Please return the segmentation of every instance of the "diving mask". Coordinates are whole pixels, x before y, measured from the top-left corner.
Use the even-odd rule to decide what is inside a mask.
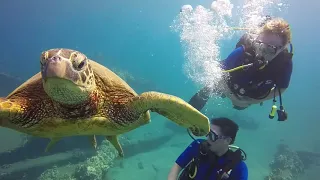
[[[262,42],[261,40],[255,40],[253,45],[255,50],[256,56],[259,60],[266,62],[270,61],[274,58],[284,49],[283,46],[276,46]]]

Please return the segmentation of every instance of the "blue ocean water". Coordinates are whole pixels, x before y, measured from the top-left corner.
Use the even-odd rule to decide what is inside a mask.
[[[180,43],[179,34],[173,32],[170,28],[182,5],[187,4],[210,7],[212,0],[143,1],[139,0],[135,1],[95,0],[90,2],[82,0],[57,1],[21,0],[12,1],[2,0],[0,6],[0,70],[9,80],[1,80],[0,90],[1,96],[5,96],[12,90],[5,84],[12,83],[13,89],[39,71],[39,58],[42,51],[53,48],[69,48],[78,50],[105,66],[127,72],[136,79],[128,83],[140,93],[151,90],[155,90],[178,96],[186,101],[201,87],[186,76],[183,70],[185,62],[184,51]],[[318,136],[318,120],[317,113],[320,100],[318,93],[320,86],[318,82],[319,75],[318,48],[320,42],[317,9],[320,5],[318,1],[310,0],[306,1],[290,1],[288,10],[284,12],[275,12],[271,15],[283,17],[290,23],[293,35],[294,55],[293,61],[294,67],[289,90],[283,95],[285,107],[289,115],[288,122],[279,122],[268,118],[272,102],[265,102],[263,106],[255,105],[244,111],[237,111],[231,108],[230,102],[220,102],[221,100],[210,100],[203,112],[209,117],[226,116],[239,121],[240,129],[236,144],[245,149],[248,155],[249,179],[261,179],[269,173],[269,164],[273,159],[279,143],[286,144],[293,150],[305,152],[310,158],[315,159],[320,157],[320,142]],[[187,133],[180,128],[159,115],[152,113],[152,123],[126,134],[122,140],[126,157],[122,160],[114,160],[114,165],[107,171],[105,178],[120,180],[125,179],[165,179],[176,158],[191,141]],[[68,138],[59,142],[50,154],[43,153],[48,140],[27,137],[28,142],[24,143],[24,136],[17,132],[1,128],[0,170],[1,178],[6,179],[36,179],[48,169],[55,167],[64,167],[71,163],[67,172],[75,171],[71,166],[93,156],[89,140],[80,137]],[[240,36],[236,36],[231,39],[222,41],[221,46],[221,56],[227,56]],[[319,168],[315,163],[306,168],[304,175],[299,179],[316,179]],[[81,153],[90,152],[78,158],[69,158],[68,152],[78,147]],[[230,1],[236,5],[243,3],[243,1]],[[98,147],[102,142],[103,138],[99,137]],[[57,172],[66,173],[61,168]]]

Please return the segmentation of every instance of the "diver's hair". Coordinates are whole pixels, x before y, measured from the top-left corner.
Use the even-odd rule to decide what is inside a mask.
[[[271,18],[273,19],[269,20],[262,26],[261,33],[270,33],[279,35],[283,40],[283,44],[286,45],[286,44],[291,42],[291,32],[290,27],[288,22],[281,18]]]
[[[211,124],[219,127],[223,136],[227,136],[231,138],[232,140],[230,144],[233,144],[236,138],[237,133],[239,129],[239,126],[233,121],[227,118],[221,117],[217,118],[213,118],[211,121]]]

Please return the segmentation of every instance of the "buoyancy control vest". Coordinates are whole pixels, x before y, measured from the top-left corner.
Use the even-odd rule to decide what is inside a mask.
[[[229,73],[229,78],[228,85],[231,91],[237,95],[242,96],[246,96],[255,99],[262,99],[269,95],[272,88],[276,85],[281,86],[281,78],[287,75],[284,73],[287,73],[286,68],[292,68],[292,55],[293,57],[292,48],[290,53],[287,48],[281,52],[270,62],[262,69],[256,68],[249,68],[241,70],[235,71]],[[245,33],[237,44],[236,47],[244,46],[245,51],[242,56],[241,61],[237,62],[237,67],[245,64],[253,63],[257,60],[251,43],[252,41],[251,37]]]
[[[230,149],[222,156],[220,157],[216,156],[213,152],[210,152],[208,142],[203,140],[200,144],[199,152],[198,156],[194,157],[191,161],[183,170],[178,179],[179,180],[193,180],[196,176],[198,171],[198,167],[200,163],[206,161],[210,161],[211,165],[207,172],[206,171],[205,178],[202,180],[207,180],[211,177],[212,173],[215,173],[216,177],[217,180],[221,180],[224,174],[230,172],[237,164],[246,159],[246,154],[242,149],[238,148],[234,151]],[[222,164],[218,163],[219,158],[224,158],[224,162]],[[212,171],[217,168],[217,171]]]

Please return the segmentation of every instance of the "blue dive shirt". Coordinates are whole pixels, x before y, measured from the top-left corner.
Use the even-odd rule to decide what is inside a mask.
[[[246,70],[240,70],[230,73],[231,79],[230,77],[231,87],[232,89],[235,83],[238,87],[244,89],[246,93],[243,95],[251,96],[254,98],[265,94],[276,84],[278,88],[288,88],[290,82],[292,71],[292,59],[291,61],[292,56],[289,56],[288,53],[281,52],[277,57],[270,62],[266,67],[260,70],[257,70],[253,68],[249,68]],[[226,59],[221,62],[223,69],[227,70],[243,65],[245,60],[245,54],[244,47],[240,46],[233,51]]]
[[[198,139],[198,140],[191,143],[177,159],[176,162],[181,168],[185,168],[191,160],[199,155],[199,151],[200,145],[197,141],[199,141],[200,142],[204,140],[202,139]],[[219,169],[215,168],[213,168],[212,170],[210,161],[206,161],[208,162],[201,162],[199,163],[197,173],[194,179],[195,180],[204,180],[206,175],[208,171],[212,171],[212,172],[209,179],[207,180],[216,180],[216,174]],[[236,180],[247,180],[248,178],[248,170],[246,165],[245,162],[241,161],[233,168],[229,177],[229,179]],[[225,159],[221,157],[218,161],[218,164],[223,164],[225,160]]]

